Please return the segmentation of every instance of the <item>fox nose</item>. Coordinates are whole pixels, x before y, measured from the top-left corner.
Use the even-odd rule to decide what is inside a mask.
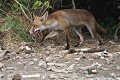
[[[33,34],[33,31],[29,31],[30,34]]]

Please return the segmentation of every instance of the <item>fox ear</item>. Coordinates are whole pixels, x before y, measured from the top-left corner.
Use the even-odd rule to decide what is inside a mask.
[[[36,16],[33,12],[33,18],[37,17]]]
[[[48,11],[46,11],[44,15],[41,17],[45,20],[47,20],[48,15]]]

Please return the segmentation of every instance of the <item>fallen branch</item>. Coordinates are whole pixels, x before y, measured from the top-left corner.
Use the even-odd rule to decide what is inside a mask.
[[[101,48],[99,49],[92,49],[85,51],[82,52],[89,53],[100,52],[106,50]]]
[[[88,66],[82,67],[79,69],[84,70],[91,69],[97,67],[101,67],[102,65],[96,62]]]
[[[95,49],[85,48],[83,49],[71,49],[70,48],[69,53],[81,52],[88,53],[101,52],[106,50],[103,48]]]
[[[42,76],[38,73],[39,74],[27,75],[21,75],[23,79],[24,78],[38,78]]]
[[[117,40],[118,40],[118,34],[117,36],[118,32],[119,28],[120,30],[120,26],[116,29],[114,36],[114,39]],[[119,25],[120,25],[120,24],[117,24]]]

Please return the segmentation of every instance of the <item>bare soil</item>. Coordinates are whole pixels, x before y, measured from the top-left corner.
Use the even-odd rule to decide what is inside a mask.
[[[65,38],[66,37],[62,35],[62,34],[58,36],[51,39],[49,39],[45,40],[44,45],[42,46],[38,43],[30,43],[24,42],[17,48],[10,50],[12,49],[1,46],[0,50],[0,54],[4,54],[5,55],[0,55],[1,62],[0,67],[1,71],[0,72],[0,80],[12,80],[13,77],[17,77],[13,75],[15,75],[17,74],[21,76],[20,79],[22,76],[22,80],[120,80],[120,41],[117,42],[109,40],[103,39],[104,44],[103,46],[99,46],[96,44],[94,39],[91,39],[90,35],[86,36],[85,37],[84,35],[85,39],[84,43],[80,46],[76,48],[72,47],[78,42],[75,41],[78,41],[78,38],[73,35],[71,39],[71,48],[73,48],[77,50],[84,49],[97,49],[102,48],[106,49],[104,51],[88,53],[89,52],[76,51],[70,52],[70,50],[64,50]]]

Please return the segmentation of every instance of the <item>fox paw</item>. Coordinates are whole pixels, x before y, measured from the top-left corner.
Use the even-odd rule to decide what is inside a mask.
[[[97,42],[96,43],[101,46],[103,45],[103,42],[101,40],[97,40]]]
[[[71,47],[65,46],[65,50],[69,50],[70,48]]]
[[[74,44],[74,47],[78,47],[79,45],[79,44],[78,42],[75,46]]]

